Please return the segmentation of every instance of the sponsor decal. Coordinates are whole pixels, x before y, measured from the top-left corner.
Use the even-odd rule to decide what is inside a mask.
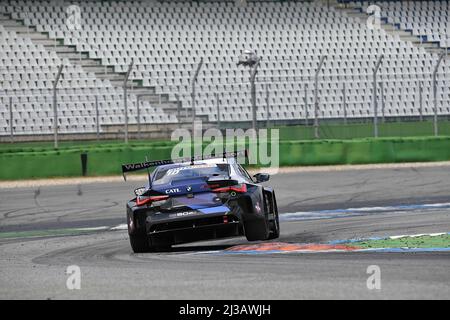
[[[166,195],[167,194],[171,194],[178,193],[180,192],[180,189],[179,188],[175,188],[173,189],[169,189],[165,190]]]
[[[122,165],[122,168],[123,172],[137,171],[140,170],[150,168],[155,166],[159,166],[168,164],[172,164],[174,162],[171,160],[156,160],[158,161],[146,162],[136,163],[132,164],[128,164]]]
[[[198,213],[195,211],[182,211],[184,212],[179,212],[172,214],[169,215],[170,218],[178,217],[182,217],[196,214]]]
[[[187,192],[191,192],[192,190],[192,186],[187,186],[186,189]]]
[[[216,167],[216,164],[201,164],[197,165],[194,165],[184,166],[176,168],[170,169],[167,171],[167,175],[170,176],[180,174],[178,173],[185,170],[200,169],[205,168],[209,168]]]

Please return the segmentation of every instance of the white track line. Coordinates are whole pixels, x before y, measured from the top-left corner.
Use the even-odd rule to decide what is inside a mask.
[[[119,225],[118,225],[114,227],[109,228],[109,231],[116,231],[127,230],[128,227],[127,224],[121,224]]]

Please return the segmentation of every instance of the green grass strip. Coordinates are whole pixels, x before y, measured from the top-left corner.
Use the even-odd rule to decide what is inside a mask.
[[[444,235],[434,236],[430,236],[406,237],[395,239],[371,240],[364,240],[360,242],[348,243],[348,245],[356,246],[367,249],[378,248],[450,248],[450,234],[446,234]]]

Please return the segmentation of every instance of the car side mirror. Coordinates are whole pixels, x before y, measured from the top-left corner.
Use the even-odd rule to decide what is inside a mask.
[[[256,183],[260,183],[264,182],[269,181],[270,177],[270,175],[266,173],[260,173],[253,175],[254,179],[255,177]]]

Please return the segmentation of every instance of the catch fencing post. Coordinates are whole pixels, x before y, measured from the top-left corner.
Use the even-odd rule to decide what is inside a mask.
[[[373,97],[374,117],[374,137],[377,138],[378,136],[378,114],[377,93],[377,74],[383,58],[385,56],[381,55],[378,59],[374,70],[373,79]]]
[[[269,91],[269,84],[266,84],[266,101],[267,115],[266,113],[267,119],[266,124],[266,128],[269,128],[270,124],[270,108]]]
[[[196,92],[195,84],[197,80],[200,70],[203,64],[203,57],[202,57],[192,78],[191,81],[192,89],[191,93],[192,105],[192,134],[194,134],[195,124],[196,113],[195,98]]]
[[[141,99],[140,101],[141,96],[138,95],[137,100],[136,106],[137,110],[137,122],[138,140],[142,139],[141,138],[141,122],[140,109]]]
[[[445,53],[441,53],[438,60],[433,73],[433,88],[434,118],[434,135],[438,137],[439,132],[438,131],[438,120],[437,101],[437,75],[438,69],[445,55]]]
[[[342,88],[343,94],[343,108],[344,124],[347,125],[347,110],[346,87],[346,83],[344,79],[343,86],[343,90]]]
[[[305,83],[304,92],[304,96],[305,114],[305,125],[308,126],[309,122],[308,102],[307,99],[308,99],[307,94],[308,85],[309,84]]]
[[[125,144],[128,144],[128,113],[127,94],[127,86],[128,80],[132,70],[134,63],[134,59],[132,59],[127,71],[127,73],[126,73],[123,85],[124,96],[124,100],[125,126],[125,131],[124,136],[125,134],[124,141],[125,139]]]
[[[318,77],[323,65],[326,56],[322,56],[320,60],[319,65],[316,71],[315,76],[315,80],[314,97],[315,101],[314,110],[314,134],[316,139],[320,139],[319,128],[319,122],[318,118],[319,114],[318,90]]]
[[[423,89],[422,82],[419,82],[419,114],[420,120],[422,123],[423,119]]]
[[[54,148],[57,149],[58,147],[58,120],[57,99],[57,86],[64,66],[60,65],[58,69],[58,72],[55,80],[53,86],[53,102],[54,122]]]
[[[95,96],[95,102],[96,120],[96,137],[98,142],[99,140],[100,133],[99,116],[99,111],[98,102],[98,98],[99,97]]]
[[[256,88],[255,83],[257,71],[261,61],[261,57],[258,57],[258,59],[253,67],[251,71],[251,75],[250,79],[251,83],[251,92],[252,112],[252,127],[256,132],[257,126],[257,117],[256,96]]]
[[[385,123],[385,103],[384,86],[384,82],[382,81],[380,82],[381,98],[381,104],[382,118],[382,122]]]
[[[175,94],[176,99],[177,103],[177,117],[179,122],[181,122],[181,104],[179,94]]]
[[[13,123],[13,99],[14,98],[10,97],[9,102],[10,121],[10,137],[11,141],[9,142],[13,143],[14,141]]]
[[[217,116],[217,129],[220,130],[221,123],[220,114],[220,109],[219,96],[217,92],[215,94],[214,92],[216,104]]]

